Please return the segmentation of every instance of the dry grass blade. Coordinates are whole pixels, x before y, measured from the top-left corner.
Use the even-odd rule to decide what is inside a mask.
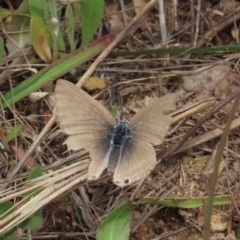
[[[63,194],[67,192],[71,189],[79,185],[86,180],[87,176],[86,172],[88,165],[82,165],[84,166],[79,166],[68,171],[64,174],[61,174],[62,179],[68,177],[70,177],[57,184],[55,180],[59,180],[59,178],[55,179],[54,177],[50,179],[45,189],[36,196],[29,201],[25,203],[18,208],[11,214],[7,216],[7,217],[0,221],[0,234],[6,233],[10,229],[17,225],[29,217],[39,209],[52,201]]]

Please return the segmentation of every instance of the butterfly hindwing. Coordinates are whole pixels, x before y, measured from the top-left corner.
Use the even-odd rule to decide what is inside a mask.
[[[156,158],[155,151],[151,143],[140,140],[134,139],[125,145],[120,159],[115,170],[113,180],[116,185],[123,187],[131,184],[144,178],[150,174],[151,170],[155,167],[156,163]]]

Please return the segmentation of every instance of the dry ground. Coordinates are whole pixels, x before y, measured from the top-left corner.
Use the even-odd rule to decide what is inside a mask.
[[[116,103],[114,91],[118,90],[123,100],[123,112],[128,119],[158,96],[181,90],[184,97],[177,103],[179,111],[173,114],[176,118],[184,113],[172,126],[163,145],[155,147],[159,163],[150,176],[140,183],[123,189],[116,187],[107,175],[94,184],[81,183],[75,190],[75,194],[65,196],[64,200],[59,199],[47,204],[43,210],[44,225],[36,235],[36,240],[41,235],[48,239],[93,239],[98,224],[111,210],[130,199],[135,202],[142,197],[162,199],[190,199],[207,197],[217,149],[220,141],[221,129],[226,122],[233,103],[232,99],[225,105],[215,111],[214,107],[219,104],[236,91],[239,84],[239,63],[237,54],[225,52],[214,52],[206,54],[194,54],[190,53],[157,55],[157,54],[122,57],[107,57],[95,70],[94,75],[103,78],[109,86],[108,90],[89,92],[93,96],[98,94],[98,100],[110,109]],[[130,37],[126,37],[114,48],[113,52],[126,52],[161,48],[200,47],[222,46],[239,42],[240,3],[236,1],[192,1],[169,1],[164,1],[164,12],[159,11],[158,3],[145,15],[149,17],[147,24]],[[82,150],[77,156],[74,152],[65,152],[66,148],[61,144],[67,136],[60,131],[57,123],[46,133],[40,145],[36,147],[22,169],[10,178],[6,177],[12,166],[16,164],[17,159],[21,159],[52,116],[52,108],[46,99],[32,102],[28,97],[16,104],[14,109],[4,111],[1,134],[5,134],[16,123],[23,123],[28,126],[16,140],[7,144],[9,156],[7,161],[0,162],[2,178],[11,181],[8,187],[14,187],[14,182],[20,182],[26,170],[30,171],[35,165],[42,165],[48,173],[70,164],[78,162],[79,158],[88,159],[88,155]],[[135,204],[134,217],[131,224],[131,239],[141,240],[148,239],[187,239],[191,236],[202,240],[204,208],[184,209],[167,208],[157,205],[147,205]],[[222,156],[215,193],[215,196],[232,198],[234,204],[213,208],[212,226],[210,239],[237,239],[235,236],[239,230],[239,218],[238,201],[240,185],[239,142],[239,107],[234,114],[236,122],[229,133]],[[144,2],[135,0],[125,1],[122,10],[119,1],[105,1],[104,28],[109,32],[129,22],[138,11],[133,6]],[[18,73],[8,72],[8,78],[0,83],[0,89],[4,93],[9,90],[8,80],[13,87],[32,73],[24,69]],[[91,62],[77,68],[78,75],[82,75],[90,66]],[[45,92],[53,92],[55,81],[41,90]],[[82,219],[76,219],[77,206],[81,206]],[[77,78],[69,74],[62,77],[76,83]],[[0,73],[5,76],[7,69],[5,64]],[[60,238],[58,232],[65,232],[65,237]],[[163,18],[160,32],[159,16]],[[191,132],[189,131],[200,122],[199,126]],[[79,237],[76,232],[84,232],[83,236]],[[111,86],[117,83],[117,87],[111,90]],[[18,202],[22,197],[18,196],[14,201]],[[163,39],[165,30],[167,38]],[[208,113],[209,118],[203,118]],[[189,136],[181,142],[184,136]],[[48,165],[53,167],[47,170]]]

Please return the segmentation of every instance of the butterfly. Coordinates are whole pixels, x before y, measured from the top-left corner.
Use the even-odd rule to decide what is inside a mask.
[[[142,179],[148,176],[154,168],[156,164],[156,154],[153,146],[161,144],[168,131],[173,119],[168,113],[176,108],[176,102],[179,97],[179,93],[172,93],[158,99],[143,109],[131,118],[129,122],[123,121],[117,121],[113,115],[101,104],[84,91],[73,84],[65,80],[58,80],[55,89],[55,102],[58,120],[61,128],[65,133],[69,135],[65,142],[69,150],[79,150],[83,148],[89,151],[92,160],[89,165],[88,176],[89,181],[98,179],[106,168],[108,172],[113,173],[113,181],[117,186],[124,187]]]

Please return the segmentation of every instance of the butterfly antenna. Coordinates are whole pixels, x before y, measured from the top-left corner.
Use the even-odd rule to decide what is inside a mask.
[[[120,121],[123,121],[124,120],[123,117],[124,119],[123,114],[123,102],[122,97],[118,91],[118,98],[119,112],[119,117]]]
[[[116,84],[117,86],[118,81],[117,76],[117,74],[114,74],[112,77],[112,82],[113,86],[111,91],[112,97],[112,102],[115,101],[116,101],[118,108],[118,115],[117,113],[119,121],[124,121],[123,110],[123,102],[122,97],[118,90]]]

